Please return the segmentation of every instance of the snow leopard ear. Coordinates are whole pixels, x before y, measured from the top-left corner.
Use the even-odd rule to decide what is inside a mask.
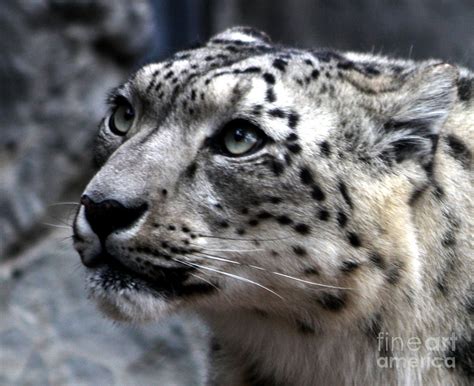
[[[251,27],[243,27],[239,26],[230,28],[214,36],[209,40],[208,45],[216,44],[231,43],[240,44],[244,43],[265,44],[263,45],[271,44],[271,40],[269,36],[265,33],[259,30],[255,29]]]
[[[386,114],[383,121],[376,129],[374,148],[379,155],[396,159],[397,163],[407,159],[415,159],[427,166],[431,161],[435,152],[440,131],[456,99],[458,71],[455,67],[447,64],[437,64],[424,67],[408,75],[404,79],[395,81],[401,86],[396,92],[386,94],[384,101]]]

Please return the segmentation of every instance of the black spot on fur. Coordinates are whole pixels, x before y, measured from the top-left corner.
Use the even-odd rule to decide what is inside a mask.
[[[289,64],[287,62],[279,58],[278,58],[273,61],[272,66],[283,72],[287,71],[286,70],[286,66]]]
[[[256,308],[253,310],[259,317],[264,318],[268,318],[269,316],[269,314],[265,311],[262,310],[258,308]]]
[[[278,204],[282,202],[283,200],[280,198],[282,197],[272,196],[268,198],[268,201],[273,204]]]
[[[444,198],[445,194],[444,190],[441,186],[437,185],[435,185],[433,190],[432,193],[437,200],[441,200]]]
[[[280,162],[276,160],[272,160],[271,165],[272,170],[276,176],[278,176],[282,174],[284,170],[284,165]]]
[[[318,302],[323,308],[327,310],[337,312],[335,311],[340,311],[346,304],[346,295],[343,294],[338,296],[332,294],[326,293],[327,294],[322,294],[318,300]]]
[[[465,306],[466,309],[469,314],[474,314],[474,293],[469,293],[471,294],[468,294],[466,299]]]
[[[318,214],[318,218],[322,221],[328,221],[330,217],[330,214],[328,210],[324,209],[320,209]]]
[[[212,340],[211,338],[211,343],[210,348],[211,346],[211,351],[216,352],[220,351],[222,348],[222,347],[218,341],[216,340],[218,339],[213,338]]]
[[[369,338],[378,339],[382,330],[382,317],[380,313],[376,313],[370,318],[367,321],[364,329],[366,334]]]
[[[468,378],[474,377],[474,347],[473,340],[472,331],[470,332],[466,332],[469,336],[458,336],[454,343],[451,344],[455,347],[450,347],[445,354],[445,358],[453,358],[455,364],[454,368],[448,368],[452,371],[460,371]]]
[[[314,183],[314,179],[311,171],[306,167],[302,167],[300,171],[300,179],[302,183],[306,185],[310,185]]]
[[[352,246],[357,248],[361,246],[361,241],[358,235],[353,232],[349,232],[347,236],[348,236],[348,240],[349,242]]]
[[[286,141],[290,142],[294,142],[294,141],[298,140],[298,138],[297,134],[293,133],[292,133],[287,136]]]
[[[197,164],[194,162],[192,162],[186,169],[185,173],[186,177],[191,178],[192,178],[195,176],[197,168]]]
[[[292,247],[294,253],[299,256],[306,256],[307,254],[307,253],[306,249],[301,246],[297,246],[299,245]]]
[[[287,144],[286,146],[290,152],[296,154],[300,153],[302,149],[300,145],[296,143],[289,143],[291,144]]]
[[[375,67],[374,65],[370,64],[364,64],[363,67],[362,66],[364,72],[369,75],[378,75],[380,74],[380,70]]]
[[[297,113],[293,112],[288,115],[288,124],[291,129],[296,129],[297,125],[299,121],[299,116]]]
[[[250,67],[249,67],[243,70],[242,71],[243,74],[256,73],[260,73],[261,71],[262,70],[258,67],[254,66]]]
[[[252,219],[248,221],[248,224],[252,226],[257,226],[259,223],[260,222],[256,219]]]
[[[268,219],[274,216],[270,213],[266,211],[262,211],[258,213],[257,216],[260,219]]]
[[[446,248],[451,248],[456,244],[456,240],[455,235],[453,231],[447,231],[442,240],[442,245]]]
[[[321,152],[323,156],[328,157],[331,155],[331,149],[330,144],[326,141],[325,141],[320,144],[320,146]]]
[[[343,228],[347,225],[347,223],[348,219],[346,214],[343,211],[339,210],[337,214],[337,221],[339,226]]]
[[[317,268],[313,267],[309,267],[304,270],[304,272],[305,274],[310,275],[319,275],[319,270]]]
[[[469,169],[471,165],[472,155],[470,151],[464,143],[457,137],[453,135],[449,135],[446,137],[446,141],[449,147],[449,154],[458,161],[459,161],[464,168]]]
[[[321,201],[325,200],[325,195],[323,191],[316,185],[313,185],[312,188],[311,196],[316,200]]]
[[[269,73],[264,73],[263,76],[264,79],[267,83],[272,85],[275,84],[275,79],[274,75],[273,75]]]
[[[273,375],[269,374],[262,374],[260,370],[261,369],[261,365],[257,363],[255,359],[248,365],[244,372],[243,377],[243,381],[245,385],[266,386],[283,386],[283,384],[274,379]]]
[[[340,270],[344,273],[349,273],[354,271],[361,265],[357,262],[348,260],[349,261],[343,261]]]
[[[223,228],[227,228],[229,227],[229,223],[225,220],[223,220],[219,222],[218,225]]]
[[[286,116],[285,112],[282,110],[278,108],[275,108],[268,111],[268,114],[274,117],[281,118],[285,118]]]
[[[354,62],[347,60],[343,60],[339,62],[338,61],[337,67],[338,69],[345,70],[353,69],[355,66]]]
[[[314,334],[315,332],[313,328],[307,324],[299,320],[296,321],[298,327],[298,331],[303,334]]]
[[[384,270],[386,265],[384,260],[382,256],[379,254],[375,252],[371,252],[369,256],[369,260],[378,268]]]
[[[458,95],[460,100],[465,101],[469,100],[472,96],[472,82],[470,79],[464,78],[460,78],[457,85],[458,89]]]
[[[306,224],[302,223],[299,223],[294,226],[295,231],[303,235],[306,235],[310,233],[310,227]]]
[[[320,73],[319,70],[315,69],[311,72],[311,77],[314,81],[315,80],[319,77]]]
[[[277,222],[283,225],[289,225],[293,223],[292,219],[285,215],[281,215],[276,218]]]
[[[266,92],[266,98],[265,98],[267,102],[272,103],[276,101],[276,97],[273,88],[268,88]]]
[[[445,296],[448,294],[448,290],[446,280],[446,278],[442,278],[436,282],[436,285],[440,292]]]
[[[412,206],[416,204],[416,203],[426,190],[427,188],[427,186],[422,186],[422,187],[414,189],[410,197],[408,202],[410,206]]]
[[[338,187],[341,193],[344,200],[351,209],[353,208],[353,205],[351,197],[350,197],[346,186],[344,182],[340,181]]]
[[[237,234],[240,235],[244,235],[246,233],[244,229],[240,228],[239,227],[236,231]]]
[[[403,266],[401,262],[395,262],[386,272],[387,282],[392,285],[396,285],[400,281],[401,275],[401,271]]]

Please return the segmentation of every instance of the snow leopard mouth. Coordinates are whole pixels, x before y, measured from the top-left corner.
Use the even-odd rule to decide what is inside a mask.
[[[94,286],[100,285],[102,290],[114,292],[125,290],[136,292],[145,292],[155,294],[161,298],[165,296],[170,298],[175,297],[181,297],[212,292],[216,288],[205,283],[191,283],[185,284],[190,275],[195,269],[191,267],[180,266],[174,267],[168,267],[153,265],[153,274],[144,274],[136,271],[121,263],[117,258],[103,251],[97,259],[99,263],[92,267],[87,268]]]

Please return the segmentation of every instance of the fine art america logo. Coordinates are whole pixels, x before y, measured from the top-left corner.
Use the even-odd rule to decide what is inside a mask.
[[[454,356],[457,338],[454,333],[449,337],[433,336],[422,339],[416,336],[406,337],[391,336],[386,332],[380,332],[377,337],[379,357],[377,359],[377,365],[382,368],[415,368],[430,367],[439,368],[444,367],[454,369],[456,365]],[[396,353],[404,353],[403,356],[397,356]],[[420,351],[424,353],[419,356]]]

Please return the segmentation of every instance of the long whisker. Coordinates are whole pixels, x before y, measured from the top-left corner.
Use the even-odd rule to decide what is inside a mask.
[[[297,281],[303,283],[319,287],[326,288],[345,290],[352,290],[352,288],[346,287],[332,286],[332,285],[317,283],[310,281],[302,279],[286,274],[280,272],[272,271],[265,269],[265,268],[249,264],[242,263],[237,261],[227,259],[223,257],[205,253],[203,252],[197,252],[191,256],[210,258],[209,259],[217,260],[234,264],[248,267],[256,269],[289,279]]]
[[[71,229],[71,227],[69,226],[60,225],[48,223],[43,222],[42,224],[41,222],[41,224],[53,227],[65,229]]]
[[[185,262],[174,258],[172,259],[176,261],[191,266],[200,268],[221,274],[235,279],[241,281],[249,283],[259,287],[271,293],[276,296],[282,300],[286,300],[283,297],[270,289],[258,283],[246,278],[236,275],[235,275],[222,271],[212,268],[203,266],[195,263]]]
[[[324,284],[316,283],[302,279],[297,278],[289,275],[277,272],[269,271],[271,273],[280,276],[290,279],[298,281],[304,283],[320,287],[335,289],[348,290],[352,290],[352,288],[347,287],[343,287],[328,285]]]
[[[278,241],[292,238],[292,236],[290,236],[279,238],[271,238],[267,239],[253,238],[234,238],[217,236],[211,235],[200,234],[197,236],[204,238],[209,238],[227,240],[237,241],[252,242],[257,241],[261,242],[268,241]]]
[[[54,216],[50,214],[49,213],[49,217],[54,220],[57,221],[62,224],[66,226],[72,227],[72,224],[68,222],[69,220],[70,215],[68,215],[68,219],[66,220],[64,220],[58,217]]]
[[[78,206],[81,205],[77,202],[59,202],[57,203],[49,204],[48,207],[54,206],[65,205],[74,205]]]
[[[244,253],[253,252],[264,251],[264,249],[217,249],[203,248],[201,245],[193,243],[191,243],[188,245],[194,246],[206,251],[217,252],[227,252]]]
[[[190,274],[190,275],[197,278],[198,279],[207,283],[213,287],[217,290],[219,290],[219,289],[215,284],[208,280],[201,277],[201,276],[191,273]],[[205,273],[201,271],[203,270],[197,269],[204,274],[206,274]]]
[[[192,256],[201,257],[205,257],[210,259],[215,260],[226,262],[239,265],[243,265],[242,263],[235,261],[223,258],[216,256],[203,253],[199,253],[197,254],[189,254]]]

